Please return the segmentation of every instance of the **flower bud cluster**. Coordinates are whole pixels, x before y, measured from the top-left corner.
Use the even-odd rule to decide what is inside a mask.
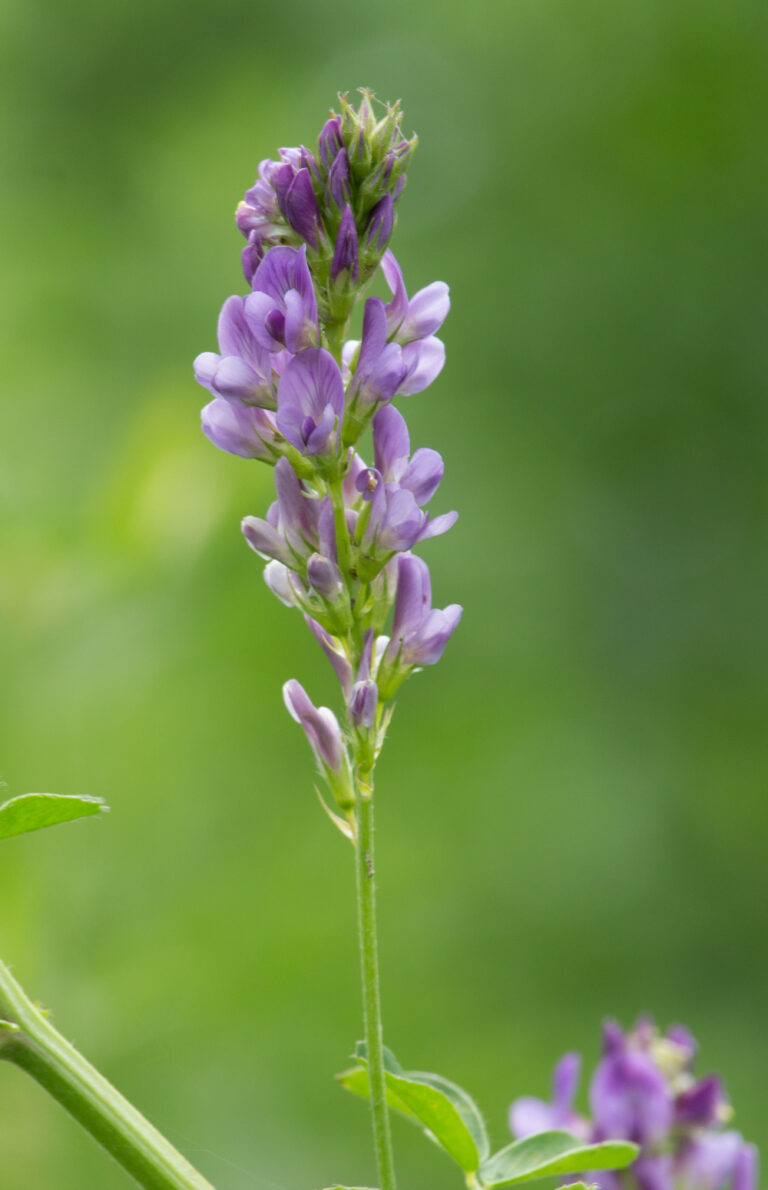
[[[354,801],[355,772],[367,785],[388,724],[392,698],[410,672],[437,662],[459,621],[461,607],[433,608],[428,565],[412,552],[420,542],[447,532],[457,519],[454,511],[435,516],[428,508],[443,478],[443,459],[430,447],[412,451],[407,424],[393,400],[423,392],[442,370],[446,351],[436,335],[449,311],[448,286],[437,281],[409,297],[398,262],[387,247],[415,138],[404,140],[398,104],[376,119],[370,92],[355,110],[344,98],[319,135],[317,151],[281,149],[279,161],[262,162],[257,182],[238,209],[237,224],[249,240],[243,260],[251,292],[226,299],[218,323],[218,352],[205,352],[195,359],[195,378],[213,397],[202,411],[202,431],[222,451],[273,464],[276,498],[263,517],[247,516],[241,525],[247,542],[266,562],[267,587],[285,604],[299,609],[339,679],[345,707],[343,726],[329,708],[316,708],[297,681],[287,682],[283,693],[289,712],[303,729],[336,803],[349,817]],[[392,297],[365,299],[360,340],[347,339],[351,311],[379,266]],[[364,460],[360,438],[370,429],[370,456]]]
[[[268,249],[274,245],[307,246],[309,266],[316,283],[321,316],[327,327],[343,325],[358,291],[374,274],[395,226],[395,206],[405,186],[407,168],[418,139],[403,137],[399,104],[389,105],[379,119],[375,112],[373,94],[363,88],[361,102],[356,110],[344,95],[340,97],[340,113],[332,112],[319,134],[315,150],[303,146],[280,149],[278,159],[261,161],[256,181],[236,210],[236,224],[248,241],[242,257],[245,276],[249,283]]]
[[[663,1036],[649,1018],[641,1018],[628,1034],[613,1021],[606,1022],[603,1032],[603,1055],[593,1075],[589,1093],[592,1121],[580,1115],[572,1108],[580,1077],[580,1056],[574,1053],[565,1055],[555,1068],[552,1103],[528,1097],[515,1100],[510,1110],[510,1128],[517,1139],[551,1129],[565,1129],[590,1144],[610,1137],[627,1139],[641,1146],[641,1153],[628,1172],[603,1171],[581,1175],[586,1183],[596,1183],[603,1190],[623,1190],[629,1177],[640,1190],[757,1190],[757,1151],[736,1131],[724,1127],[733,1115],[720,1079],[715,1075],[696,1077],[693,1068],[698,1045],[684,1026],[672,1026]]]

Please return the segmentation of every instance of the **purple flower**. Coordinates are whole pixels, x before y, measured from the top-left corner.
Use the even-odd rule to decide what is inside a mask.
[[[391,251],[387,250],[382,258],[381,267],[388,285],[393,295],[392,301],[386,306],[387,335],[402,345],[434,335],[446,319],[450,308],[449,288],[444,282],[437,281],[420,290],[409,300],[399,264]]]
[[[302,726],[320,767],[329,783],[338,803],[345,808],[351,808],[354,804],[354,795],[348,759],[340,727],[335,715],[328,707],[316,708],[298,681],[292,678],[282,686],[285,704],[292,718]]]
[[[307,348],[291,360],[281,378],[278,391],[277,427],[286,439],[303,454],[329,456],[335,454],[338,444],[338,428],[343,417],[345,396],[342,378],[337,364],[326,350],[319,348]]]
[[[356,366],[348,386],[347,401],[351,418],[361,425],[379,403],[389,401],[397,390],[404,373],[402,350],[396,343],[387,343],[386,322],[383,302],[377,298],[371,298],[366,301],[363,320],[363,329]],[[347,357],[356,349],[358,344],[351,342],[346,345]]]
[[[567,1053],[557,1064],[554,1071],[551,1103],[532,1097],[522,1097],[515,1100],[511,1106],[509,1115],[510,1129],[518,1140],[544,1131],[563,1129],[585,1140],[589,1138],[590,1128],[589,1123],[573,1111],[573,1102],[580,1080],[581,1059],[578,1053]]]
[[[442,370],[445,360],[445,347],[441,340],[433,336],[412,342],[402,347],[403,372],[397,387],[397,394],[405,396],[417,394],[425,390],[436,378]]]
[[[249,516],[242,521],[242,531],[249,545],[263,557],[275,559],[296,571],[305,572],[308,557],[316,551],[332,561],[337,560],[332,507],[327,496],[319,500],[313,497],[302,484],[289,460],[284,457],[277,462],[274,475],[277,500],[269,509],[266,520]]]
[[[268,413],[261,409],[217,397],[203,408],[201,418],[203,432],[214,445],[224,451],[245,458],[257,459],[272,463],[280,453],[280,447],[274,422]]]
[[[682,1125],[692,1125],[707,1126],[717,1123],[722,1117],[726,1103],[722,1089],[721,1080],[716,1076],[710,1075],[697,1082],[679,1094],[675,1102],[675,1123]]]
[[[324,599],[331,602],[337,599],[342,591],[342,584],[341,575],[335,563],[320,553],[314,552],[307,561],[307,580],[311,587]]]
[[[431,605],[431,585],[428,567],[423,560],[408,552],[398,558],[398,574],[392,635],[383,660],[389,672],[398,669],[401,673],[413,667],[431,665],[440,660],[447,643],[461,619],[462,609],[458,604],[450,605],[443,610],[433,609]]]
[[[195,378],[214,395],[272,409],[276,408],[270,354],[253,335],[245,314],[245,298],[235,295],[225,301],[218,320],[218,338],[221,354],[206,352],[198,355],[194,362]]]
[[[688,1190],[718,1190],[739,1175],[739,1180],[748,1186],[754,1173],[754,1160],[744,1156],[744,1150],[748,1149],[739,1133],[734,1131],[718,1132],[703,1132],[691,1139],[684,1147],[676,1163],[676,1173],[679,1180]]]
[[[667,1135],[674,1118],[674,1102],[666,1080],[649,1054],[633,1046],[630,1038],[617,1038],[614,1024],[609,1022],[605,1032],[605,1053],[594,1074],[590,1090],[590,1101],[599,1138],[623,1138],[643,1145],[661,1140]]]
[[[444,470],[443,462],[439,453],[429,448],[419,448],[410,460],[410,441],[406,423],[401,413],[391,404],[379,409],[373,420],[374,461],[376,469],[380,472],[385,483],[397,483],[401,488],[410,490],[419,506],[428,502],[437,489],[442,479]]]
[[[315,250],[319,247],[319,230],[322,224],[309,170],[305,167],[299,169],[289,181],[289,175],[284,170],[275,179],[274,184],[280,208],[291,227]]]
[[[274,247],[266,255],[253,276],[253,292],[245,300],[244,309],[246,320],[254,338],[264,352],[277,352],[284,346],[293,354],[316,343],[318,334],[317,304],[311,275],[306,260],[306,244],[299,249],[283,246]]]

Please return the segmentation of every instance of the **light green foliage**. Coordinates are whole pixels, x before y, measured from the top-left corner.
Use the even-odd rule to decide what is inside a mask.
[[[430,1136],[467,1173],[475,1172],[490,1152],[485,1126],[479,1111],[471,1098],[463,1089],[441,1077],[430,1073],[404,1071],[391,1052],[387,1050],[385,1056],[387,1092],[390,1106],[421,1126]],[[356,1056],[361,1066],[338,1075],[340,1083],[353,1093],[367,1097],[369,1092],[365,1053],[365,1047],[360,1043],[356,1048]]]
[[[422,1127],[428,1135],[454,1159],[472,1181],[490,1190],[516,1183],[591,1170],[624,1168],[637,1157],[637,1145],[622,1141],[610,1141],[587,1146],[566,1131],[548,1131],[510,1144],[492,1156],[484,1122],[478,1108],[466,1091],[443,1077],[426,1072],[404,1071],[391,1051],[385,1050],[387,1092],[390,1107]],[[354,1094],[367,1098],[369,1091],[365,1046],[359,1042],[354,1053],[360,1065],[337,1076],[341,1084]]]
[[[608,1141],[601,1144],[585,1145],[565,1131],[548,1131],[514,1142],[498,1152],[483,1164],[479,1172],[482,1184],[490,1190],[516,1183],[529,1181],[551,1175],[561,1175],[595,1169],[615,1169],[624,1168],[635,1160],[639,1151],[636,1145],[622,1141]]]
[[[108,808],[102,799],[84,796],[69,796],[46,793],[29,793],[11,799],[0,805],[0,840],[6,838],[106,812]]]

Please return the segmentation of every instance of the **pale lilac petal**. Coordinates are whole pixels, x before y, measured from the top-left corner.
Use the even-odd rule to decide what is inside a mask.
[[[205,352],[198,355],[195,359],[193,365],[194,373],[196,381],[202,386],[211,390],[214,376],[221,356],[216,353],[210,352]]]
[[[213,444],[222,450],[240,457],[273,461],[274,455],[266,443],[275,443],[275,429],[268,416],[263,410],[237,404],[219,397],[204,407],[201,413],[201,423],[203,432]]]
[[[740,1150],[734,1166],[732,1181],[732,1190],[757,1190],[758,1184],[759,1162],[758,1149],[754,1145],[744,1144]]]
[[[285,606],[292,607],[296,605],[295,592],[291,580],[291,572],[288,567],[275,560],[271,560],[264,569],[263,576],[266,584],[270,590]]]
[[[734,1131],[728,1131],[720,1133],[703,1131],[686,1145],[676,1164],[678,1181],[689,1190],[720,1190],[733,1176],[738,1164],[744,1143],[740,1134]]]
[[[331,443],[328,427],[328,419],[340,421],[344,411],[344,390],[340,371],[332,356],[322,348],[308,348],[293,358],[281,377],[278,392],[277,426],[281,433],[304,454],[326,452]],[[319,426],[320,432],[313,440],[313,435]]]
[[[509,1116],[509,1124],[511,1132],[516,1139],[522,1139],[546,1131],[557,1129],[560,1123],[559,1118],[552,1105],[538,1098],[532,1097],[522,1097],[515,1100],[510,1107]]]
[[[411,490],[417,502],[421,506],[428,502],[434,494],[443,478],[444,466],[441,455],[436,451],[430,448],[419,448],[414,454],[412,459],[399,480],[402,486]],[[386,412],[394,407],[388,406],[380,412]]]
[[[410,452],[410,442],[407,425],[401,413],[393,405],[386,405],[378,410],[372,422],[375,466],[387,482],[400,481]]]
[[[425,339],[407,344],[402,350],[404,374],[396,390],[402,395],[414,395],[424,390],[436,379],[443,367],[445,360],[445,347],[441,340],[432,336]]]
[[[285,542],[284,536],[264,519],[248,516],[243,519],[241,527],[247,542],[252,549],[265,559],[274,559],[290,566],[292,561],[292,556]]]
[[[433,538],[442,535],[451,529],[458,519],[458,511],[451,511],[428,520],[417,540],[421,541]]]
[[[581,1055],[572,1051],[562,1057],[555,1067],[553,1078],[553,1104],[564,1116],[572,1110],[573,1101],[579,1084],[581,1071]]]
[[[402,653],[402,662],[407,665],[421,666],[434,664],[439,661],[449,640],[461,618],[463,610],[461,606],[453,604],[443,609],[433,609],[428,614],[420,627],[416,638],[406,640]]]
[[[387,334],[389,338],[393,337],[406,315],[408,308],[408,298],[401,269],[393,253],[388,248],[381,259],[381,268],[387,283],[393,295],[393,299],[386,307],[386,316]]]
[[[444,282],[436,281],[416,293],[408,304],[407,314],[397,331],[397,340],[403,345],[413,340],[422,339],[432,335],[441,327],[449,312],[450,307],[449,288]]]
[[[416,630],[431,605],[431,585],[428,567],[422,559],[413,554],[404,554],[398,559],[397,586],[392,633],[392,643],[401,638],[409,631]]]

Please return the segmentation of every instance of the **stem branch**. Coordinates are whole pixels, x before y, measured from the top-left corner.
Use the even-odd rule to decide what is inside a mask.
[[[115,1159],[146,1190],[213,1190],[212,1186],[186,1160],[71,1044],[64,1039],[28,998],[4,964],[0,961],[0,1058],[11,1061],[38,1081]]]

